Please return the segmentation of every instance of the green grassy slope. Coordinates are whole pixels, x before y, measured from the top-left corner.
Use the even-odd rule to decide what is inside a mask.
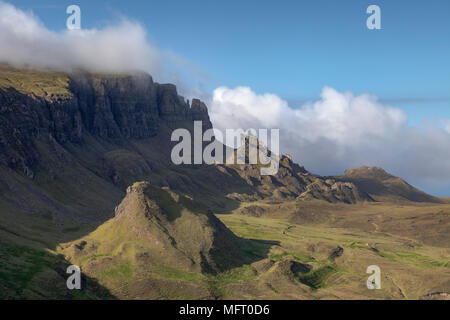
[[[213,297],[214,293],[210,288],[217,274],[252,261],[252,256],[261,258],[266,245],[256,242],[239,239],[232,233],[213,215],[201,205],[193,202],[190,198],[167,189],[156,188],[145,182],[136,183],[128,189],[128,194],[116,209],[116,216],[85,237],[74,242],[63,244],[61,252],[73,263],[78,265],[90,276],[99,280],[100,284],[110,289],[115,296],[122,298],[178,298]]]
[[[10,66],[0,64],[0,88],[6,90],[10,88],[13,88],[24,94],[32,94],[39,97],[50,98],[50,97],[55,98],[59,97],[62,98],[68,98],[72,96],[69,90],[69,79],[67,74],[57,72],[29,70],[20,69],[20,70]]]
[[[238,235],[245,238],[279,241],[279,245],[273,245],[267,258],[252,264],[256,271],[251,281],[243,277],[236,280],[234,285],[225,285],[223,289],[227,294],[223,297],[232,299],[244,296],[253,298],[314,299],[418,299],[432,292],[450,292],[450,244],[441,230],[440,246],[427,245],[420,240],[421,236],[412,231],[399,235],[391,225],[380,223],[379,230],[367,228],[364,224],[352,223],[352,215],[371,217],[372,205],[364,205],[350,214],[345,214],[341,208],[337,214],[342,213],[349,224],[344,227],[341,220],[339,227],[330,221],[323,223],[312,222],[299,224],[288,221],[284,218],[272,219],[270,215],[257,217],[241,214],[239,210],[230,215],[219,215],[220,219],[233,231]],[[374,264],[381,268],[382,278],[382,290],[368,290],[364,284],[368,276],[365,272],[367,267]],[[408,225],[408,219],[402,212],[395,213],[396,205],[385,206],[390,212],[386,215],[396,217],[397,228]],[[294,261],[310,267],[296,272],[292,265]],[[424,214],[423,208],[409,207],[413,216]],[[332,254],[340,247],[344,250],[337,257]],[[434,232],[437,225],[427,227],[429,232]],[[449,210],[448,206],[441,206],[441,210]],[[445,224],[450,225],[447,218]],[[276,205],[273,210],[278,210]]]
[[[375,199],[382,201],[386,201],[390,202],[395,201],[408,201],[434,203],[443,203],[444,201],[437,197],[432,196],[412,186],[402,179],[389,174],[381,168],[373,167],[362,167],[360,168],[350,169],[337,179],[354,183],[359,189],[369,194]]]

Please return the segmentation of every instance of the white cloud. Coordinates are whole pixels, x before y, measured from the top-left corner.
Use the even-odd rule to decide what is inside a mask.
[[[229,128],[280,128],[281,151],[293,155],[295,160],[313,172],[328,175],[340,174],[347,168],[365,165],[380,166],[393,173],[407,179],[411,182],[423,187],[447,184],[450,179],[450,133],[437,126],[417,127],[408,127],[407,116],[402,110],[382,105],[374,95],[355,95],[349,92],[342,93],[328,87],[324,88],[318,101],[304,104],[300,109],[291,109],[287,102],[272,94],[257,94],[247,87],[228,88],[220,87],[214,91],[210,107],[210,114],[214,126],[222,130]]]
[[[125,19],[121,21],[119,25],[108,27],[104,29],[76,30],[57,32],[50,31],[30,12],[25,12],[16,8],[12,5],[0,1],[0,61],[20,66],[25,65],[66,70],[74,68],[83,68],[96,71],[118,71],[141,70],[153,73],[160,72],[161,59],[160,51],[146,41],[146,31],[140,24]]]
[[[450,120],[444,120],[444,128],[450,135]]]
[[[0,1],[0,63],[8,63],[19,67],[26,66],[38,68],[47,68],[65,71],[70,71],[74,69],[84,69],[96,72],[116,72],[139,71],[149,72],[158,82],[168,82],[176,84],[180,93],[190,99],[194,97],[206,97],[203,88],[210,79],[209,75],[199,67],[172,51],[158,48],[148,41],[147,32],[140,23],[124,18],[117,23],[102,29],[65,30],[60,32],[50,30],[31,12],[25,12],[8,3]]]
[[[221,121],[217,121],[217,126],[227,125],[227,128],[243,128],[243,125],[256,125],[266,127],[271,127],[279,125],[281,121],[280,117],[282,117],[292,112],[287,103],[274,94],[257,95],[249,87],[238,87],[235,89],[230,89],[226,87],[218,87],[213,94],[213,103],[210,108],[211,117],[219,117]]]

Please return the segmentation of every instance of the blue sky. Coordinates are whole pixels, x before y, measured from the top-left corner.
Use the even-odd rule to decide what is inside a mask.
[[[423,118],[450,117],[450,1],[445,0],[417,1],[365,1],[361,0],[345,1],[322,0],[312,1],[210,1],[60,1],[15,0],[14,4],[19,8],[33,11],[48,28],[56,31],[64,29],[66,19],[65,8],[71,4],[78,4],[82,9],[82,28],[100,28],[112,24],[122,16],[137,20],[146,27],[149,39],[160,48],[170,50],[185,58],[209,75],[206,89],[211,91],[219,85],[233,86],[248,85],[257,93],[272,92],[289,101],[292,107],[301,105],[303,101],[317,98],[322,88],[327,85],[342,91],[349,90],[357,94],[367,92],[373,94],[408,113],[411,123],[417,123]],[[382,17],[382,30],[367,30],[366,25],[366,8],[371,4],[380,5]]]

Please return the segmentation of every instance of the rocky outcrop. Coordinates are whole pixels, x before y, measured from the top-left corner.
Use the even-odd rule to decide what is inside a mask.
[[[354,184],[347,182],[340,182],[333,179],[325,179],[317,178],[314,182],[306,186],[306,190],[297,198],[300,200],[310,200],[314,199],[323,200],[334,203],[335,202],[340,202],[347,203],[351,204],[363,201],[374,201],[371,197],[358,189]]]
[[[420,299],[423,300],[450,300],[450,294],[445,292],[434,292],[436,293],[431,293],[421,297]]]
[[[310,173],[304,168],[293,162],[289,155],[281,155],[279,161],[279,168],[277,174],[270,176],[262,176],[259,167],[255,165],[243,165],[237,166],[233,165],[228,167],[237,172],[239,176],[256,189],[261,198],[271,198],[274,200],[280,200],[295,199],[303,201],[318,199],[333,203],[338,202],[353,204],[354,203],[373,200],[369,195],[361,191],[353,184],[349,182],[343,182],[332,179],[316,176]]]
[[[203,120],[205,130],[212,127],[205,104],[194,98],[192,105],[177,93],[176,87],[171,84],[157,84],[148,74],[118,75],[98,75],[87,73],[68,74],[69,94],[63,96],[51,94],[41,96],[31,93],[20,92],[13,87],[0,89],[0,163],[13,169],[20,168],[31,177],[31,168],[39,162],[39,155],[34,145],[35,138],[54,139],[60,144],[68,142],[81,143],[87,133],[105,139],[144,139],[157,135],[162,124],[174,126],[180,121]],[[17,70],[19,77],[21,71]]]

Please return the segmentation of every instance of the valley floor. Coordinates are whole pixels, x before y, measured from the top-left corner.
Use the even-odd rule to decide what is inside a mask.
[[[437,292],[450,292],[450,205],[431,205],[427,204],[403,205],[377,203],[357,205],[329,205],[319,201],[307,203],[245,203],[231,214],[222,214],[218,217],[235,233],[243,238],[271,241],[279,244],[272,245],[268,257],[253,264],[230,272],[226,277],[234,280],[222,283],[222,298],[238,299],[242,298],[255,299],[418,299]],[[381,290],[368,290],[365,282],[369,276],[365,271],[369,265],[378,265],[381,270]],[[296,262],[309,266],[305,270],[295,271]]]
[[[448,299],[450,290],[450,204],[420,204],[414,203],[388,204],[380,202],[350,205],[328,203],[321,201],[287,201],[278,203],[265,201],[245,202],[229,213],[215,214],[223,223],[242,239],[242,249],[252,262],[245,263],[221,273],[213,274],[186,271],[172,266],[157,264],[145,259],[139,247],[120,238],[116,249],[85,256],[78,256],[71,253],[73,247],[82,245],[79,240],[61,244],[54,250],[31,249],[27,241],[23,240],[21,245],[10,245],[20,238],[0,230],[0,239],[8,234],[0,246],[0,297],[10,299],[24,298],[51,299],[102,299],[106,298],[129,299],[416,299],[431,298]],[[78,295],[65,292],[65,268],[70,264],[78,264],[85,273],[94,264],[102,267],[86,274],[89,290]],[[381,290],[369,290],[365,284],[369,276],[366,272],[369,265],[377,265],[381,270]],[[109,236],[117,238],[117,233]]]

